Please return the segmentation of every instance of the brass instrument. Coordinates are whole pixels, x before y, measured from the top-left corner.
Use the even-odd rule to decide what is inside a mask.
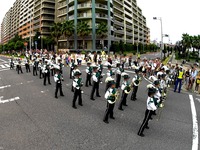
[[[108,103],[113,104],[117,101],[120,95],[120,94],[119,90],[116,90],[116,88],[114,94],[113,92],[109,95],[108,99]]]
[[[127,94],[129,94],[131,91],[133,87],[132,83],[133,84],[132,82],[129,86],[129,84],[125,87],[124,92]]]

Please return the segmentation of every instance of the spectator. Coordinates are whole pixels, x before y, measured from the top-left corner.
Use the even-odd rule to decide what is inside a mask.
[[[196,77],[196,82],[195,89],[198,93],[200,90],[199,91],[200,87],[199,89],[200,82],[200,71],[199,71]]]

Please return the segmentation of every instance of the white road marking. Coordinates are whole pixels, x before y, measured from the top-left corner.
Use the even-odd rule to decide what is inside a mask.
[[[2,59],[0,59],[0,61],[4,62],[8,62]]]
[[[0,72],[3,71],[11,70],[8,68],[6,69],[4,69],[0,70]]]
[[[7,67],[10,67],[10,65],[8,64],[3,64]]]
[[[0,89],[5,89],[3,88],[11,87],[11,85],[7,85],[5,86],[1,86]]]
[[[27,81],[27,83],[31,83],[35,81],[31,80],[29,81]]]
[[[193,137],[192,146],[192,150],[198,150],[198,123],[196,111],[194,100],[192,95],[189,95],[190,102],[191,106],[192,117],[193,125]]]
[[[4,69],[5,68],[7,68],[3,65],[0,65],[0,67]]]
[[[0,99],[0,104],[4,104],[5,103],[10,102],[21,99],[19,97],[15,97],[13,98],[12,98],[5,100]]]
[[[15,85],[22,85],[24,83],[18,83]]]

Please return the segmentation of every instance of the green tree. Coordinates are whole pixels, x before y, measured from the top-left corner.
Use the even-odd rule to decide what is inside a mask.
[[[103,22],[101,22],[101,23],[97,25],[96,29],[96,33],[99,38],[101,39],[102,49],[104,48],[104,39],[107,37],[108,29],[107,23]]]
[[[62,24],[60,23],[54,23],[52,27],[50,28],[51,32],[51,36],[54,38],[56,45],[57,46],[56,51],[58,51],[58,41],[62,34]]]
[[[8,49],[10,50],[14,50],[15,48],[15,43],[13,41],[9,41],[11,42],[8,42]]]
[[[17,41],[15,44],[14,48],[15,50],[19,50],[24,48],[24,43],[21,41]]]
[[[77,32],[78,36],[82,38],[83,42],[83,51],[85,48],[85,37],[89,35],[91,32],[90,26],[89,26],[87,22],[83,21],[82,21],[78,23],[77,26]]]
[[[66,37],[67,41],[67,49],[69,45],[69,39],[74,33],[74,22],[72,21],[67,20],[67,21],[62,24],[62,32],[65,37]]]

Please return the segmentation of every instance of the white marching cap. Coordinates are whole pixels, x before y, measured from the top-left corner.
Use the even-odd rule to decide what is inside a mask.
[[[121,75],[122,77],[126,75],[129,75],[125,72],[124,71]]]

